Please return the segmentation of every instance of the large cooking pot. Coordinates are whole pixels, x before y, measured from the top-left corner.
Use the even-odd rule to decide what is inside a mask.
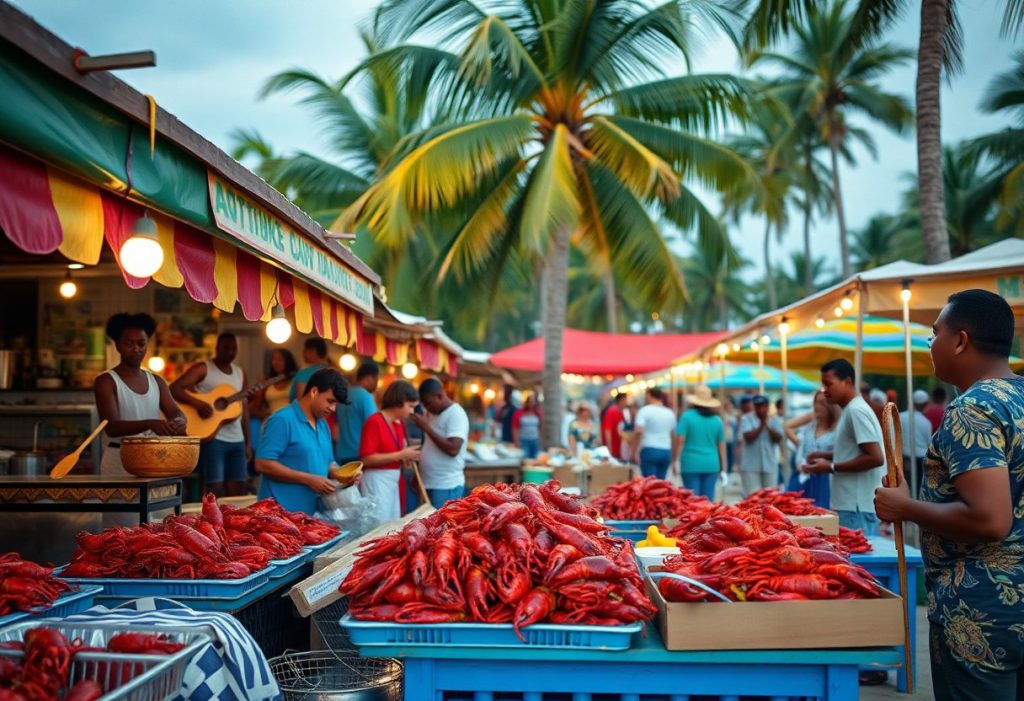
[[[10,475],[43,476],[48,474],[48,462],[46,453],[42,451],[23,451],[14,453],[10,460]]]
[[[120,439],[120,456],[123,468],[132,475],[139,477],[175,477],[189,475],[197,465],[200,451],[200,441],[199,437],[181,436],[155,436],[145,437],[135,436]]]

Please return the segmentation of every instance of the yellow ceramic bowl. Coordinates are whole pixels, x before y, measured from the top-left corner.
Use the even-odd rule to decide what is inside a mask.
[[[353,461],[332,470],[329,476],[332,478],[340,481],[345,480],[351,480],[361,472],[364,464],[360,461]]]

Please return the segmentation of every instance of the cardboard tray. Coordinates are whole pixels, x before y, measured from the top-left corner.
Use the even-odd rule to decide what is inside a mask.
[[[839,526],[838,515],[834,513],[828,513],[830,514],[803,516],[795,516],[787,515],[790,521],[797,525],[818,528],[827,536],[835,536],[839,534]]]
[[[868,647],[902,645],[904,641],[902,601],[900,596],[883,589],[881,598],[875,599],[787,601],[773,602],[714,602],[680,603],[665,601],[652,577],[645,577],[648,595],[658,608],[657,625],[667,650],[764,650]]]

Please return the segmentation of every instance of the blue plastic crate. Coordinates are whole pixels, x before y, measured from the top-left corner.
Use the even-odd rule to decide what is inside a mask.
[[[62,618],[84,611],[93,605],[97,594],[103,591],[103,587],[95,585],[80,586],[78,591],[68,592],[57,598],[49,608],[18,612],[0,617],[0,628],[14,622],[31,617]]]
[[[521,628],[525,642],[516,637],[512,624],[463,623],[431,624],[402,624],[386,622],[356,621],[349,613],[340,620],[340,625],[345,627],[353,643],[361,647],[388,646],[485,647],[582,648],[600,650],[626,650],[630,648],[632,636],[642,630],[643,623],[616,626],[603,626],[536,624]]]
[[[205,579],[186,580],[164,579],[100,578],[63,578],[68,581],[80,585],[101,585],[104,589],[103,598],[136,598],[148,596],[171,598],[195,598],[236,599],[265,584],[270,580],[271,566],[240,579]],[[60,569],[55,574],[60,575]]]

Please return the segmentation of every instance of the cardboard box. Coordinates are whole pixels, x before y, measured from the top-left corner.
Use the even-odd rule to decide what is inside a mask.
[[[629,465],[595,464],[590,469],[589,476],[588,495],[597,496],[603,493],[611,485],[631,480],[633,473],[633,467]]]
[[[886,589],[879,599],[785,601],[775,602],[710,602],[686,603],[666,602],[653,579],[646,577],[648,595],[658,608],[657,625],[667,650],[745,650],[814,649],[902,645],[904,641],[902,599]]]
[[[803,516],[786,516],[795,524],[801,526],[818,528],[826,535],[831,536],[835,536],[839,534],[839,526],[838,515],[834,513],[828,513],[830,514]]]
[[[293,586],[288,592],[299,614],[306,617],[343,597],[337,589],[350,570],[355,560],[355,552],[361,548],[361,544],[373,539],[401,530],[409,521],[427,516],[434,511],[432,506],[425,504],[401,518],[383,524],[359,538],[342,543],[316,558],[314,562],[314,574]]]

